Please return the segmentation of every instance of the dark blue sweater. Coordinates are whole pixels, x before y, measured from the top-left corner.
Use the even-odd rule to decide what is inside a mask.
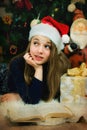
[[[24,77],[24,73],[25,59],[24,61],[23,57],[18,57],[11,61],[9,68],[8,81],[8,85],[10,93],[11,92],[19,93],[24,102],[27,103],[35,104],[39,102],[40,100],[41,99],[42,99],[44,92],[43,94],[43,90],[45,93],[45,89],[47,94],[48,92],[45,82],[44,84],[44,82],[39,80],[34,77],[32,80],[31,84],[28,86],[25,82]]]
[[[28,86],[25,81],[24,78],[24,73],[25,61],[23,57],[23,56],[19,57],[18,57],[11,61],[9,68],[8,81],[8,85],[9,91],[15,93],[19,93],[21,97],[24,102],[30,104],[34,104],[38,103],[41,99],[45,100],[47,99],[49,95],[49,91],[46,83],[47,67],[45,66],[43,74],[43,81],[41,81],[37,79],[34,76],[31,83],[29,86]],[[58,94],[54,97],[57,98],[59,97],[59,93],[56,93]]]

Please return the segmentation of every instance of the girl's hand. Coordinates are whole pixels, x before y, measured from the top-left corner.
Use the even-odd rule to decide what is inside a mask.
[[[26,53],[24,56],[24,58],[27,63],[28,64],[32,66],[35,70],[35,72],[34,77],[35,77],[40,80],[42,81],[43,79],[43,66],[41,65],[36,64],[31,55],[32,54]]]
[[[36,64],[31,55],[32,54],[26,53],[24,56],[24,58],[27,63],[28,64],[32,66],[32,68],[33,66],[35,70],[43,65],[40,65]]]
[[[15,93],[9,93],[2,95],[0,98],[0,102],[11,101],[16,101],[14,100],[18,101],[16,100],[21,100],[21,96],[20,98],[19,94]]]

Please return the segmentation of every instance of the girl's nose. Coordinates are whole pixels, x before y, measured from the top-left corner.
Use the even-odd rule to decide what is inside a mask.
[[[39,53],[43,53],[43,47],[41,45],[38,49]]]

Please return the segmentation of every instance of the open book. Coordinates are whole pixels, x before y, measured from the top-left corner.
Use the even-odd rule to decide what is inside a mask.
[[[40,121],[44,122],[46,119],[53,118],[69,118],[73,116],[73,114],[71,110],[67,107],[63,105],[57,101],[55,100],[53,100],[49,102],[45,102],[41,101],[40,103],[33,105],[29,104],[25,104],[21,101],[11,102],[3,103],[0,107],[2,107],[2,111],[4,107],[5,111],[6,109],[8,110],[4,112],[4,111],[2,112],[6,113],[5,117],[6,116],[13,122],[36,122]]]

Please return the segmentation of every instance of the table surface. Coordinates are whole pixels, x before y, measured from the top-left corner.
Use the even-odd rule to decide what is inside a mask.
[[[24,123],[20,124],[16,123],[12,123],[4,117],[0,115],[0,130],[87,130],[87,123],[82,123],[84,122],[80,123],[65,123],[60,125],[48,126],[38,126],[34,124]]]

